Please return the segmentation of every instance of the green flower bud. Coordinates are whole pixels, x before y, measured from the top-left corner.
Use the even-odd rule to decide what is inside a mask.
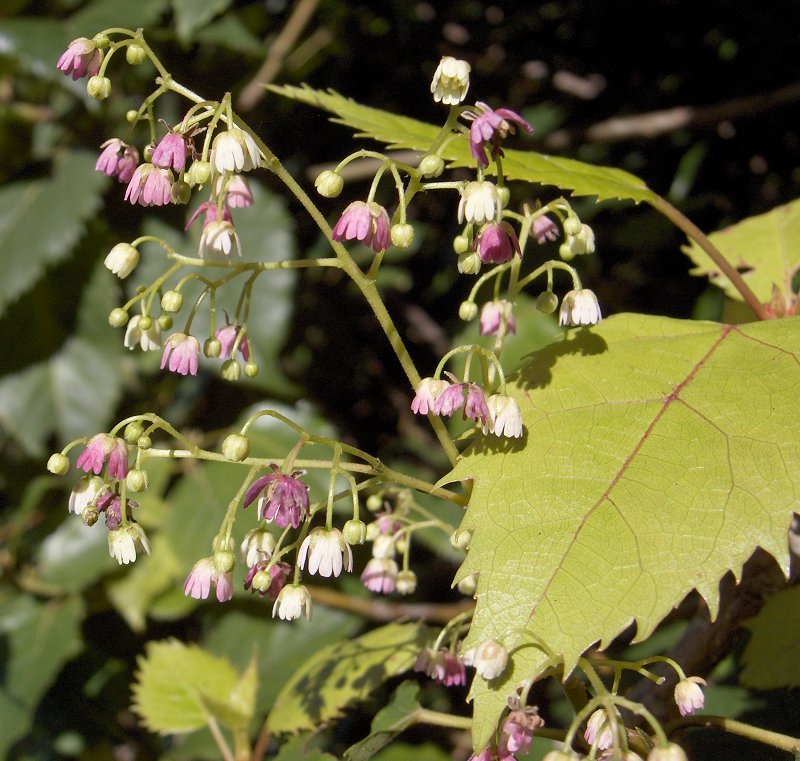
[[[138,111],[134,109],[126,111],[126,120],[131,124],[135,123],[138,119]]]
[[[376,512],[382,509],[384,502],[384,497],[383,493],[375,493],[371,494],[367,497],[366,504],[367,509],[371,512]]]
[[[565,261],[569,261],[573,259],[575,255],[568,243],[564,241],[559,247],[559,256]]]
[[[399,248],[407,248],[411,246],[414,240],[414,229],[410,224],[404,223],[399,223],[392,226],[390,233],[392,244]]]
[[[205,356],[209,358],[216,358],[220,356],[221,352],[221,342],[215,338],[208,338],[204,343],[203,351]]]
[[[569,215],[563,224],[563,228],[566,235],[578,235],[581,230],[582,224],[580,220],[577,216]]]
[[[81,516],[82,521],[86,526],[90,527],[94,525],[97,521],[99,516],[98,511],[92,506],[88,506],[82,511]]]
[[[158,324],[162,331],[169,330],[173,325],[173,320],[170,314],[161,314],[158,319]]]
[[[418,169],[424,178],[435,178],[441,175],[444,170],[444,162],[440,155],[428,154],[421,159]]]
[[[248,457],[250,449],[249,440],[244,436],[240,434],[230,434],[224,440],[222,446],[222,452],[226,459],[231,462],[240,462],[244,460]]]
[[[476,573],[468,576],[458,582],[457,587],[460,593],[468,597],[472,597],[475,594],[477,587],[478,574]]]
[[[138,469],[131,469],[128,473],[125,480],[127,489],[134,493],[142,492],[149,486],[149,479],[147,474],[145,471]]]
[[[353,545],[361,545],[366,541],[367,527],[363,521],[355,519],[351,519],[346,522],[343,528],[343,535],[348,544]]]
[[[163,295],[161,301],[161,307],[165,312],[176,313],[182,308],[183,300],[182,294],[178,291],[172,290],[168,290]]]
[[[105,48],[109,47],[110,43],[110,39],[108,35],[103,33],[97,33],[92,39],[92,40],[98,48]]]
[[[259,365],[251,360],[245,364],[244,368],[244,372],[247,378],[251,378],[256,377],[259,371]]]
[[[545,291],[540,293],[536,301],[536,306],[539,311],[547,314],[551,314],[557,309],[559,301],[557,295],[551,291]]]
[[[69,471],[70,463],[68,457],[61,453],[54,453],[49,457],[47,464],[47,470],[56,475],[64,475]]]
[[[223,363],[221,373],[222,377],[229,382],[234,382],[239,380],[241,373],[241,367],[236,359],[228,359]]]
[[[114,327],[121,327],[126,325],[129,319],[128,313],[123,308],[116,308],[111,311],[108,320],[110,325]]]
[[[150,437],[146,435],[141,435],[137,441],[137,447],[142,450],[147,450],[152,446],[152,442]]]
[[[141,331],[146,331],[151,329],[152,325],[152,318],[147,315],[142,315],[139,320],[137,326]]]
[[[506,186],[498,186],[497,190],[500,201],[501,207],[506,208],[510,200],[510,189]]]
[[[95,75],[90,78],[87,83],[87,92],[89,96],[98,100],[103,100],[109,97],[111,90],[111,82],[107,77]]]
[[[151,143],[145,146],[143,150],[143,157],[145,162],[151,162],[156,146]]]
[[[216,570],[221,573],[228,573],[234,568],[235,562],[235,558],[233,552],[227,551],[218,551],[213,554],[213,559]]]
[[[126,47],[126,60],[131,65],[138,65],[147,60],[147,55],[145,49],[139,44],[134,42]]]
[[[674,743],[670,743],[664,747],[656,747],[651,750],[647,757],[647,761],[687,761],[687,756],[681,747]]]
[[[173,203],[181,205],[188,203],[191,198],[191,189],[188,183],[181,180],[177,180],[172,185],[170,191],[170,198]]]
[[[399,594],[406,595],[412,594],[415,592],[417,585],[417,576],[412,570],[403,570],[396,576],[396,589]]]
[[[459,255],[457,265],[458,271],[463,274],[474,275],[480,271],[481,265],[480,255],[476,252],[471,253],[466,253]]]
[[[336,172],[329,170],[325,170],[315,179],[315,186],[319,194],[327,198],[335,198],[339,196],[342,191],[344,183],[342,176]]]
[[[470,247],[470,242],[468,237],[464,235],[457,235],[453,240],[453,248],[456,254],[462,254],[468,251]]]
[[[463,301],[459,308],[459,317],[464,321],[471,321],[478,315],[478,308],[474,301]]]
[[[204,185],[210,180],[211,174],[211,167],[209,161],[195,160],[191,166],[187,174],[187,179],[190,184],[195,185]]]
[[[140,421],[136,420],[128,424],[125,429],[123,435],[124,440],[129,444],[134,445],[142,435],[144,430],[144,426]]]

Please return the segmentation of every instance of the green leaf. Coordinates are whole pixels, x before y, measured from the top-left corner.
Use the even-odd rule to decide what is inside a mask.
[[[169,7],[169,0],[138,0],[134,4],[128,0],[92,0],[71,16],[67,23],[70,34],[70,39],[81,36],[91,37],[102,30],[112,27],[122,27],[132,29],[153,27]]]
[[[412,758],[415,761],[451,761],[452,755],[439,746],[432,743],[426,743],[419,745],[412,745],[404,743],[394,743],[374,757],[374,761],[407,761]]]
[[[3,677],[0,687],[0,756],[7,757],[7,751],[16,740],[27,733],[32,724],[36,706],[65,663],[82,649],[80,623],[83,617],[83,604],[78,597],[70,597],[63,601],[37,602],[30,596],[17,596],[0,601],[0,671]]]
[[[283,688],[268,718],[268,725],[273,733],[295,732],[316,728],[322,723],[340,716],[344,707],[355,701],[364,700],[383,682],[411,668],[420,650],[428,640],[428,629],[420,624],[389,624],[354,639],[329,645],[312,655]]]
[[[406,729],[413,723],[414,714],[419,707],[418,697],[419,687],[416,683],[408,681],[401,684],[395,692],[389,704],[375,715],[371,727],[371,731],[368,737],[352,746],[344,753],[344,761],[370,761],[376,753],[386,746],[400,733]]]
[[[786,298],[794,293],[792,280],[800,265],[800,199],[766,213],[748,218],[736,224],[711,234],[709,238],[731,264],[743,274],[743,278],[761,302],[768,302],[771,297],[774,284]],[[742,301],[742,296],[726,277],[717,268],[696,242],[692,241],[681,249],[697,264],[691,273],[698,276],[707,276],[711,282],[723,289],[727,296]]]
[[[619,169],[595,166],[571,159],[550,156],[530,151],[504,149],[503,170],[506,178],[556,186],[579,195],[597,196],[599,200],[616,199],[652,202],[658,197],[639,178]],[[269,89],[279,94],[335,114],[335,121],[357,130],[357,137],[365,137],[389,144],[390,148],[427,151],[440,131],[439,127],[407,117],[362,105],[331,90],[325,92],[308,87],[280,86],[269,85]],[[440,153],[454,167],[476,165],[468,149],[468,140],[464,139],[452,139]]]
[[[70,256],[75,245],[84,231],[86,222],[94,216],[100,206],[102,193],[108,182],[108,178],[94,170],[95,157],[85,152],[67,152],[56,159],[52,176],[30,181],[14,182],[0,189],[0,248],[4,253],[4,275],[0,282],[0,315],[10,302],[20,297],[44,272],[47,267]]]
[[[796,687],[800,685],[800,614],[800,587],[793,587],[776,593],[768,598],[758,615],[743,624],[752,633],[742,656],[743,669],[738,680],[744,685],[761,690]]]
[[[172,5],[175,17],[175,22],[178,38],[185,44],[191,42],[195,32],[205,26],[215,17],[230,7],[232,0],[172,0]]]
[[[535,353],[508,385],[521,407],[527,438],[520,443],[479,435],[446,480],[474,478],[473,496],[462,525],[474,530],[473,542],[458,577],[480,572],[475,617],[465,648],[495,637],[514,650],[509,669],[492,684],[476,678],[472,691],[475,701],[474,747],[486,746],[510,693],[521,680],[541,674],[547,658],[537,644],[538,638],[563,659],[569,672],[584,649],[597,642],[604,646],[635,620],[638,639],[645,639],[669,611],[694,587],[706,598],[713,615],[718,607],[718,580],[729,570],[736,575],[757,546],[771,553],[788,569],[786,533],[799,496],[795,478],[800,462],[800,413],[795,390],[800,381],[797,318],[736,326],[619,314],[592,330],[570,331],[563,340]]]
[[[301,759],[304,761],[336,761],[335,757],[315,747],[315,743],[318,742],[318,736],[314,734],[304,734],[291,739],[281,747],[279,752],[273,761],[297,761]]]
[[[206,716],[211,712],[221,721],[230,720],[236,709],[230,700],[239,688],[239,676],[227,660],[215,657],[196,645],[185,645],[173,639],[147,643],[144,656],[137,658],[138,670],[133,688],[133,708],[142,718],[148,729],[162,734],[188,732],[206,726]]]

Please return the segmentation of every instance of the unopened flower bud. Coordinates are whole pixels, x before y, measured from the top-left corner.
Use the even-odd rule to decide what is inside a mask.
[[[459,316],[462,321],[471,321],[478,315],[478,308],[474,301],[463,301],[459,308]]]
[[[346,522],[343,528],[343,535],[346,542],[351,545],[361,545],[366,541],[367,527],[365,523],[361,520],[351,519]]]
[[[136,493],[144,491],[149,486],[149,479],[145,471],[138,469],[131,469],[128,473],[125,480],[127,489],[132,492]]]
[[[457,549],[466,550],[470,545],[472,538],[472,531],[468,530],[457,530],[450,536],[450,543],[453,548]]]
[[[315,179],[315,187],[320,195],[327,198],[335,198],[339,196],[342,191],[344,183],[342,176],[336,172],[329,170],[325,170]]]
[[[89,96],[98,100],[103,100],[109,97],[111,90],[111,82],[107,77],[95,75],[90,78],[87,83],[87,92]]]
[[[209,162],[200,160],[195,160],[187,173],[187,179],[190,184],[195,185],[204,185],[210,180],[211,174],[211,167]]]
[[[125,117],[127,122],[132,124],[136,122],[138,119],[139,114],[137,110],[133,109],[129,109],[126,113]]]
[[[459,592],[465,596],[470,597],[474,596],[477,589],[478,574],[472,574],[459,581],[457,585]]]
[[[506,208],[510,200],[510,189],[506,186],[500,186],[496,189],[500,200],[500,204],[502,208]]]
[[[149,315],[142,315],[138,322],[138,328],[142,331],[146,331],[152,329],[152,318],[149,317]]]
[[[143,424],[140,421],[136,420],[128,424],[125,428],[123,435],[124,440],[131,445],[136,444],[138,440],[142,435],[144,430]]]
[[[415,592],[417,585],[417,576],[412,570],[405,570],[398,573],[396,580],[396,591],[400,594],[405,595],[409,595]]]
[[[158,321],[159,328],[163,331],[166,331],[172,328],[173,324],[173,318],[168,314],[163,314],[159,316]]]
[[[223,364],[221,374],[224,379],[230,382],[238,381],[241,374],[241,367],[236,359],[228,359]]]
[[[453,240],[453,250],[458,254],[462,254],[468,251],[470,247],[470,243],[469,238],[465,235],[457,235]]]
[[[578,235],[581,230],[581,224],[580,219],[576,216],[571,215],[567,217],[563,224],[563,228],[566,235]]]
[[[92,40],[98,48],[105,48],[109,47],[110,43],[110,39],[108,35],[104,33],[97,33],[92,39]]]
[[[680,746],[670,742],[667,746],[661,747],[656,747],[651,750],[647,757],[647,761],[687,761],[687,755]]]
[[[180,311],[183,303],[183,296],[179,291],[169,290],[163,294],[161,301],[161,307],[166,312],[174,313]]]
[[[249,454],[250,448],[249,440],[244,436],[240,434],[230,434],[224,440],[222,446],[222,453],[228,461],[235,462],[240,462],[247,458]]]
[[[220,356],[221,352],[221,342],[215,338],[208,338],[204,343],[203,351],[205,356],[209,358],[216,358]]]
[[[152,159],[156,147],[153,143],[149,143],[144,147],[143,151],[143,155],[144,161],[150,163]]]
[[[410,224],[404,223],[399,223],[392,226],[390,232],[391,241],[393,245],[399,248],[407,248],[411,246],[414,240],[414,229]]]
[[[134,42],[126,47],[126,60],[131,65],[138,65],[147,60],[147,55],[145,49],[138,43]]]
[[[97,509],[91,506],[88,506],[82,511],[81,516],[82,521],[86,526],[90,527],[94,525],[97,521],[99,516]]]
[[[178,180],[171,185],[170,192],[170,198],[173,204],[183,205],[189,202],[191,198],[191,189],[188,183]]]
[[[371,512],[376,512],[382,508],[384,503],[384,497],[382,493],[373,493],[368,496],[366,501],[366,505],[367,509]]]
[[[251,360],[246,363],[244,367],[244,372],[246,377],[251,378],[256,377],[259,371],[259,367],[257,363],[256,363]]]
[[[113,327],[121,327],[127,324],[129,317],[128,313],[123,309],[118,307],[112,310],[108,317],[109,324]]]
[[[471,253],[464,253],[459,255],[457,265],[458,271],[463,274],[470,275],[476,274],[480,271],[481,261],[479,254],[476,252]]]
[[[235,560],[234,553],[230,551],[216,551],[213,556],[214,566],[219,573],[227,573],[231,571],[235,564]]]
[[[69,471],[70,463],[68,457],[61,453],[53,453],[50,457],[47,463],[47,470],[56,475],[63,475]]]
[[[549,752],[543,757],[542,761],[577,761],[578,757],[572,752],[561,750],[555,750]]]
[[[547,314],[551,314],[557,309],[559,301],[555,293],[551,291],[545,291],[540,293],[536,301],[536,306],[539,311]]]
[[[419,170],[424,178],[435,178],[441,175],[444,170],[444,162],[440,155],[433,154],[428,154],[422,158],[419,164]]]
[[[137,447],[141,450],[147,450],[152,447],[152,442],[150,437],[146,435],[141,435],[137,441]]]

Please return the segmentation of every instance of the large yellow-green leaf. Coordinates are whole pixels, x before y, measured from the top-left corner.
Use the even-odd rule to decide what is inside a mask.
[[[571,159],[550,156],[531,151],[504,149],[503,171],[508,179],[529,181],[570,190],[576,195],[596,196],[600,199],[624,199],[651,202],[657,197],[642,180],[631,174],[615,168],[595,166]],[[372,138],[393,148],[427,151],[441,128],[411,118],[362,105],[333,91],[319,91],[309,87],[269,86],[274,92],[335,114],[335,121],[358,130],[357,136]],[[475,162],[469,152],[467,139],[452,139],[440,154],[454,166],[474,166]]]
[[[520,402],[527,434],[524,442],[498,443],[497,438],[479,436],[446,480],[474,478],[474,491],[462,525],[474,529],[473,542],[459,576],[480,572],[476,612],[467,647],[493,637],[512,647],[529,644],[514,652],[511,668],[494,684],[475,679],[475,747],[487,744],[508,695],[523,678],[540,675],[545,655],[532,643],[537,636],[564,659],[569,671],[584,650],[597,641],[604,645],[635,620],[639,639],[648,636],[666,613],[694,587],[706,598],[713,613],[718,605],[718,580],[728,569],[736,573],[758,545],[769,551],[787,568],[787,529],[800,492],[796,478],[800,462],[798,389],[800,385],[800,320],[795,318],[736,327],[634,315],[617,315],[591,330],[578,330],[533,355],[511,382],[511,392]]]
[[[770,596],[761,611],[744,625],[751,631],[751,636],[742,656],[744,667],[739,682],[750,687],[763,690],[800,687],[800,587],[793,587]]]
[[[428,638],[428,629],[423,624],[388,624],[353,639],[332,644],[319,650],[298,670],[281,691],[268,718],[268,725],[273,733],[283,733],[314,729],[324,722],[339,717],[343,708],[353,702],[366,699],[381,684],[388,679],[410,669]]]
[[[730,263],[742,272],[744,279],[762,303],[769,301],[774,284],[784,295],[792,293],[792,280],[800,264],[800,199],[776,208],[767,213],[751,217],[710,235],[710,239]],[[692,274],[707,277],[733,299],[742,300],[742,296],[695,242],[691,242],[682,248],[697,266],[692,270]]]

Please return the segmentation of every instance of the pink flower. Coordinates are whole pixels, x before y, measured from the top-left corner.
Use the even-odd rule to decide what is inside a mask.
[[[483,103],[477,103],[481,112],[477,115],[472,115],[474,120],[470,128],[469,139],[470,151],[481,167],[486,168],[489,164],[485,151],[487,144],[491,145],[491,152],[492,158],[503,154],[500,150],[500,142],[510,133],[514,133],[514,126],[509,122],[514,122],[528,133],[532,133],[533,129],[530,124],[515,112],[505,108],[493,110]]]
[[[505,324],[507,334],[516,334],[516,323],[513,316],[511,303],[505,300],[496,300],[485,303],[481,311],[480,320],[480,335],[492,335],[497,336],[500,330],[501,325]]]
[[[95,76],[99,71],[103,55],[94,41],[84,37],[80,37],[72,41],[65,52],[61,56],[57,63],[57,68],[66,74],[70,74],[74,81],[84,76]]]
[[[411,404],[411,409],[414,414],[427,414],[432,410],[439,395],[450,385],[447,381],[430,377],[427,377],[422,380],[417,388],[415,396]]]
[[[96,500],[94,505],[97,512],[105,514],[105,524],[108,529],[113,531],[119,528],[121,524],[122,501],[120,495],[109,492],[103,492]],[[129,521],[132,519],[132,509],[140,507],[137,502],[130,500],[126,500],[126,516]]]
[[[161,364],[161,369],[168,365],[170,371],[183,375],[196,375],[198,368],[198,359],[200,348],[198,340],[192,336],[181,333],[175,333],[169,337],[165,343]]]
[[[153,151],[151,162],[154,166],[168,169],[170,168],[178,172],[184,171],[186,161],[188,154],[188,148],[186,139],[181,133],[173,132],[168,132],[161,140]]]
[[[127,447],[123,439],[100,433],[92,437],[84,450],[78,458],[76,463],[77,467],[88,473],[93,472],[96,476],[100,473],[106,460],[108,460],[108,477],[120,480],[126,477],[128,470],[128,458]]]
[[[188,230],[191,225],[201,214],[205,213],[205,218],[203,221],[203,229],[213,222],[219,222],[217,221],[232,223],[232,218],[228,205],[222,204],[221,211],[216,202],[212,200],[202,203],[191,216],[184,229]]]
[[[466,684],[466,670],[464,664],[452,653],[445,649],[435,651],[429,648],[425,648],[420,653],[414,666],[414,670],[423,672],[445,686],[457,686]]]
[[[333,239],[337,241],[348,240],[358,240],[369,246],[377,253],[389,247],[390,241],[390,230],[388,213],[383,207],[373,202],[355,201],[347,207],[334,227],[332,233]]]
[[[384,594],[390,594],[395,591],[397,577],[399,570],[396,562],[390,558],[379,558],[373,557],[367,564],[360,577],[366,588],[375,593]]]
[[[498,264],[510,261],[515,253],[521,257],[521,251],[518,239],[511,225],[505,222],[486,224],[473,242],[473,249],[477,250],[483,263],[494,263]]]
[[[253,593],[258,592],[261,597],[267,595],[274,602],[285,585],[291,570],[291,565],[281,561],[270,565],[268,560],[261,560],[253,565],[247,573],[244,584],[245,589],[250,589]]]
[[[235,341],[241,330],[240,326],[231,323],[216,331],[215,335],[221,344],[221,357],[226,358],[231,358]],[[246,363],[249,359],[250,355],[250,349],[248,339],[244,333],[239,343],[238,349]]]
[[[468,418],[485,424],[489,416],[489,410],[482,390],[476,383],[456,383],[448,386],[436,399],[433,409],[433,414],[449,416],[463,405],[464,409],[464,418]]]
[[[243,504],[245,508],[250,505],[263,490],[258,505],[260,518],[269,522],[275,522],[276,526],[284,528],[291,524],[296,529],[307,514],[309,506],[308,487],[298,477],[302,472],[295,472],[291,476],[280,472],[274,465],[275,472],[261,477],[253,482],[246,492]]]
[[[232,208],[243,208],[252,206],[254,201],[251,189],[246,179],[240,175],[231,175],[225,183],[225,178],[221,177],[217,180],[216,192],[219,193],[224,189],[225,195],[225,202]]]
[[[216,590],[216,597],[219,602],[224,602],[232,599],[233,594],[232,581],[232,572],[218,572],[213,557],[207,557],[196,562],[186,579],[183,588],[184,594],[195,599],[207,599],[213,583]]]
[[[173,181],[173,176],[170,170],[157,167],[150,163],[143,163],[136,168],[126,190],[124,199],[135,205],[137,203],[143,206],[156,206],[165,205],[170,202],[170,192]]]
[[[510,712],[503,725],[499,748],[500,753],[519,753],[524,756],[529,752],[533,737],[536,730],[544,726],[544,720],[539,716],[536,708],[521,708]]]
[[[701,685],[705,685],[706,681],[699,677],[691,676],[677,683],[674,692],[674,697],[680,713],[683,716],[694,714],[696,710],[704,708],[704,695]]]
[[[547,241],[555,241],[558,237],[558,227],[555,222],[545,215],[541,215],[533,220],[532,231],[535,239],[538,244],[543,244]]]
[[[590,715],[584,734],[584,738],[589,745],[596,745],[598,750],[603,750],[611,747],[613,743],[613,734],[607,713],[604,709],[599,708]]]
[[[129,183],[138,163],[138,151],[132,146],[117,138],[112,138],[101,145],[102,150],[96,163],[95,170],[110,176],[116,176],[121,183]]]

